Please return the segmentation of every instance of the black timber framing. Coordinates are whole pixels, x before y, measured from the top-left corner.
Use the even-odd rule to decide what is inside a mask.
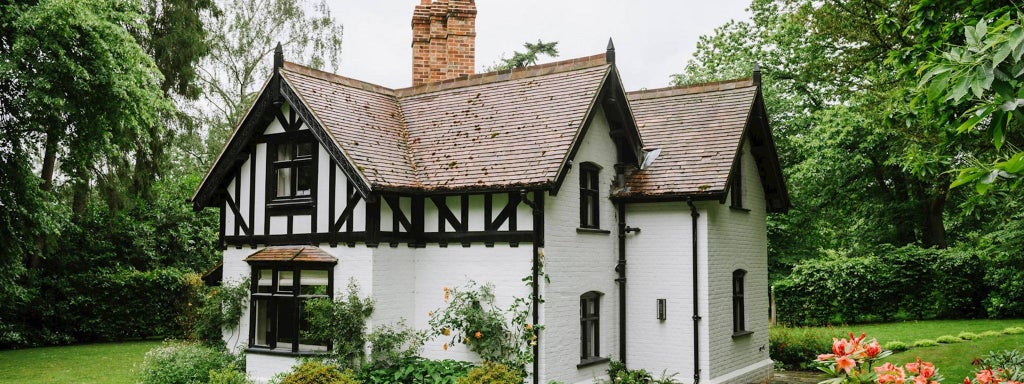
[[[601,105],[613,117],[621,120],[620,124],[625,125],[612,126],[609,133],[615,141],[620,153],[623,146],[620,142],[624,137],[628,143],[628,147],[634,152],[632,159],[619,159],[620,163],[626,164],[630,163],[639,164],[642,157],[642,141],[626,100],[626,95],[623,90],[616,67],[612,66],[609,70],[588,112],[587,116],[579,129],[578,134],[562,164],[549,192],[552,196],[556,196],[571,167],[571,162],[575,157],[582,143],[597,112],[596,106]],[[614,121],[609,121],[610,125]]]
[[[355,189],[359,191],[360,195],[365,199],[369,201],[375,199],[375,195],[371,194],[371,189],[357,169],[352,164],[347,157],[333,140],[315,117],[313,113],[307,108],[300,98],[286,81],[279,81],[279,93],[298,114],[307,125],[309,129],[332,158],[337,162],[350,183],[355,185]],[[280,77],[279,74],[274,77]]]

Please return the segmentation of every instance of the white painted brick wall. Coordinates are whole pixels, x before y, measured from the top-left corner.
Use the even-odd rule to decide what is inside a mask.
[[[615,207],[608,198],[614,176],[615,146],[608,134],[609,130],[603,111],[599,109],[596,114],[557,196],[547,196],[545,203],[545,268],[552,282],[543,286],[544,301],[541,322],[545,327],[541,337],[541,383],[555,380],[569,383],[590,381],[605,374],[607,363],[578,369],[576,365],[580,363],[580,319],[579,296],[589,291],[598,291],[604,293],[600,301],[600,355],[618,359],[618,289],[614,280],[617,276],[614,270],[617,259],[617,221]],[[600,229],[612,230],[611,234],[577,233],[576,229],[579,225],[579,163],[592,162],[604,167],[600,172]]]
[[[712,305],[704,320],[708,326],[710,349],[710,383],[744,383],[761,381],[770,374],[771,366],[768,353],[768,290],[766,216],[764,196],[754,159],[750,153],[749,144],[745,143],[743,150],[742,168],[743,207],[751,210],[747,212],[730,209],[729,203],[709,205],[708,222],[710,244],[708,257],[710,270],[707,281],[710,288],[707,292]],[[746,270],[744,295],[746,315],[746,329],[754,333],[733,339],[732,318],[732,273],[738,269]],[[752,369],[746,374],[733,377],[730,373]]]
[[[689,209],[684,202],[631,204],[627,208],[627,222],[629,226],[641,228],[641,233],[627,236],[627,364],[632,369],[644,369],[656,373],[678,373],[678,379],[691,378],[693,373],[692,272],[692,233]],[[667,320],[661,321],[656,318],[656,299],[667,299]]]

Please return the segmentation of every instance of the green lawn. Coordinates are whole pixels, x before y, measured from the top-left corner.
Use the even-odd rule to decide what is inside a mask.
[[[971,364],[972,360],[983,356],[992,351],[1024,348],[1024,334],[1001,334],[996,336],[988,336],[973,340],[927,347],[913,347],[906,351],[894,354],[885,360],[897,364],[903,364],[914,361],[917,357],[933,363],[943,375],[946,383],[959,383],[976,369]],[[1013,327],[1024,327],[1024,319],[1011,320],[951,320],[909,321],[889,323],[863,324],[835,327],[831,329],[847,334],[852,331],[857,336],[866,332],[868,340],[875,338],[882,344],[894,341],[900,341],[910,345],[915,341],[925,339],[934,340],[943,335],[956,336],[962,332],[979,334],[986,331],[999,331]]]
[[[0,383],[40,384],[45,383],[119,383],[130,384],[136,381],[133,371],[141,363],[146,352],[159,345],[160,341],[132,342],[96,344],[56,347],[47,347],[18,350],[0,351]]]
[[[1009,327],[1024,327],[1024,319],[1013,319],[1009,320],[952,320],[930,321],[909,321],[888,323],[866,324],[835,327],[845,333],[854,332],[858,337],[862,332],[867,334],[868,339],[875,338],[882,344],[892,341],[901,341],[908,344],[921,339],[935,339],[940,336],[947,335],[957,336],[961,332],[981,333],[989,330],[1000,331]]]
[[[973,359],[982,357],[991,351],[997,351],[1011,349],[1018,349],[1024,347],[1024,334],[986,337],[970,341],[950,344],[941,344],[936,346],[915,348],[891,356],[885,360],[897,364],[902,364],[914,361],[918,356],[924,361],[932,362],[945,379],[944,383],[961,383],[965,377],[973,377],[972,373],[976,367],[970,365]]]

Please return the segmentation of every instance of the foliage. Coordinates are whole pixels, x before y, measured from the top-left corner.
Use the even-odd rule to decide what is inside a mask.
[[[191,343],[166,343],[147,352],[140,371],[140,384],[185,384],[206,383],[210,381],[211,371],[220,372],[223,377],[223,369],[233,369],[236,357],[225,351]]]
[[[342,371],[335,366],[314,360],[306,360],[296,367],[279,382],[279,384],[360,384],[351,371]]]
[[[680,383],[674,378],[679,374],[675,373],[668,375],[663,371],[659,378],[654,378],[651,373],[643,369],[629,370],[624,363],[617,361],[613,361],[609,363],[609,367],[607,371],[609,376],[609,380],[595,380],[595,383],[602,384],[609,384],[613,383],[620,384],[669,384]]]
[[[182,325],[185,338],[212,346],[225,347],[223,337],[223,331],[237,328],[249,296],[249,282],[247,278],[240,281],[229,281],[218,287],[206,287],[199,274],[191,273],[184,276],[188,291],[186,309],[179,320]]]
[[[908,246],[900,248],[879,247],[880,256],[870,255],[856,256],[844,255],[833,252],[821,259],[802,262],[795,267],[790,275],[775,285],[775,290],[780,320],[793,325],[815,325],[833,322],[853,322],[873,320],[890,320],[898,316],[921,319],[928,318],[968,318],[985,316],[985,299],[990,292],[986,286],[975,282],[986,280],[985,265],[976,254],[957,248],[939,250]]]
[[[1019,382],[1024,380],[1024,352],[1015,349],[1011,350],[994,351],[985,356],[978,365],[983,369],[994,369],[1002,371],[1002,377]]]
[[[961,332],[956,336],[959,338],[963,340],[967,340],[967,341],[976,339],[980,337],[982,337],[981,336],[975,333],[969,332]]]
[[[537,43],[531,43],[527,42],[522,45],[526,48],[525,52],[514,51],[512,57],[506,58],[502,55],[498,62],[490,66],[485,67],[484,72],[506,71],[513,69],[528,67],[537,64],[539,54],[551,57],[558,57],[557,42],[544,42],[538,39]]]
[[[528,300],[521,298],[515,298],[507,310],[496,307],[492,284],[479,285],[474,281],[469,281],[465,286],[458,288],[444,287],[443,293],[446,306],[432,312],[429,320],[430,330],[436,336],[450,337],[450,341],[444,344],[445,349],[457,343],[465,344],[470,350],[477,353],[482,360],[524,370],[526,365],[532,362],[533,356],[530,347],[535,344],[537,327],[529,321],[530,308]]]
[[[394,383],[407,384],[431,383],[442,384],[455,384],[457,379],[466,375],[474,366],[468,362],[449,360],[430,360],[417,357],[411,357],[391,366],[368,365],[364,366],[359,375],[360,381],[365,384],[390,384]]]
[[[209,377],[209,384],[248,384],[252,382],[248,379],[246,373],[232,367],[226,367],[216,370],[211,370]]]
[[[959,337],[950,335],[943,335],[936,338],[936,342],[938,343],[942,343],[946,344],[955,343],[961,342],[961,339]]]
[[[919,339],[921,340],[916,340],[910,344],[914,347],[924,347],[935,346],[939,344],[933,339]]]
[[[774,326],[769,329],[769,354],[774,361],[780,362],[785,369],[805,369],[809,368],[808,362],[823,350],[828,350],[831,346],[830,340],[841,332],[833,328],[811,327],[794,327]]]
[[[952,44],[931,62],[920,67],[918,73],[921,77],[919,86],[922,96],[934,102],[970,107],[958,117],[964,122],[955,129],[958,134],[981,133],[991,137],[992,144],[997,152],[996,159],[990,163],[978,161],[975,165],[961,169],[953,187],[965,184],[973,184],[978,193],[986,193],[997,180],[1010,180],[1017,186],[1024,175],[1024,153],[1018,148],[1010,148],[1006,153],[1000,153],[1007,142],[1007,135],[1019,134],[1023,114],[1018,109],[1024,102],[1024,57],[1024,24],[1019,10],[1008,6],[992,12],[977,20],[976,24],[963,27],[963,44]]]
[[[184,153],[179,156],[190,162],[189,167],[196,170],[204,169],[220,151],[231,132],[255,98],[264,81],[271,76],[271,55],[277,43],[283,44],[286,60],[332,71],[339,67],[343,30],[332,15],[325,0],[218,0],[218,6],[222,13],[209,15],[202,22],[208,26],[210,53],[204,58],[200,67],[205,69],[198,75],[202,96],[186,109],[205,129],[205,135],[196,134],[192,139],[194,145],[177,148]]]
[[[366,321],[373,312],[374,308],[373,300],[369,298],[360,298],[358,287],[354,280],[349,282],[347,294],[343,295],[332,300],[325,298],[310,299],[304,302],[303,309],[308,328],[302,331],[302,336],[312,340],[329,341],[334,345],[329,358],[343,368],[355,367],[362,362],[365,352],[365,335]]]
[[[378,326],[366,337],[370,345],[370,364],[379,367],[391,367],[407,361],[417,356],[427,339],[427,332],[413,329],[407,326],[403,320],[396,324]]]
[[[831,378],[821,382],[821,384],[829,383],[833,384],[846,383],[902,383],[905,375],[902,367],[898,367],[889,363],[873,369],[875,363],[892,354],[892,351],[883,350],[875,338],[869,343],[865,341],[866,333],[856,337],[851,332],[848,339],[833,338],[831,353],[819,355],[815,361],[818,368]],[[934,368],[929,373],[920,375],[923,379],[927,379],[934,374]],[[916,369],[917,365],[912,366],[908,365],[908,369],[912,368]],[[927,384],[927,380],[922,383]]]
[[[906,343],[899,341],[888,341],[883,346],[884,349],[893,351],[894,352],[900,352],[909,349],[909,347]]]
[[[476,367],[468,371],[467,375],[458,379],[455,384],[519,384],[523,382],[524,378],[524,374],[518,370],[512,369],[506,365],[485,361],[480,367]]]

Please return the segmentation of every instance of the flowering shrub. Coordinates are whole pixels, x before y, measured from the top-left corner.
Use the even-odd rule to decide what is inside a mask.
[[[1020,384],[1024,383],[1024,354],[1017,350],[1006,350],[1008,351],[992,352],[980,361],[976,362],[982,368],[975,372],[975,377],[972,381],[969,377],[964,379],[964,384]]]
[[[877,362],[893,353],[881,347],[875,338],[869,343],[865,342],[866,335],[862,333],[858,338],[851,332],[848,339],[833,338],[832,353],[819,355],[817,361],[820,369],[833,378],[823,381],[819,384],[875,383],[884,384],[903,384],[909,382],[917,384],[938,384],[942,379],[933,364],[919,360],[902,366],[886,363],[878,367],[872,367]]]
[[[456,343],[465,344],[471,351],[475,352],[485,361],[502,364],[514,369],[525,371],[525,366],[534,359],[530,347],[536,343],[536,333],[540,327],[529,322],[530,306],[526,299],[516,298],[507,310],[499,309],[494,303],[493,285],[479,285],[471,280],[466,286],[459,288],[444,287],[443,294],[447,306],[429,313],[431,330],[434,334],[451,338],[442,346],[445,350]]]

